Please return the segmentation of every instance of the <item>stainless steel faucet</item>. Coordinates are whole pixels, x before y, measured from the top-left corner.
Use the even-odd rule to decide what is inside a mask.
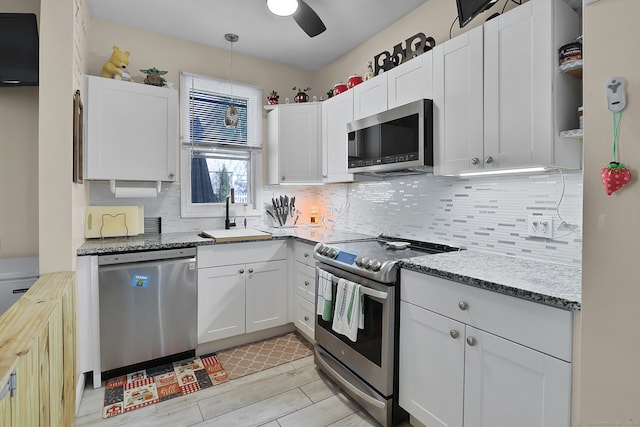
[[[225,225],[225,229],[229,229],[236,226],[235,217],[233,222],[230,221],[229,214],[229,203],[235,203],[234,194],[234,188],[230,188],[230,196],[227,196],[226,201],[226,212]]]

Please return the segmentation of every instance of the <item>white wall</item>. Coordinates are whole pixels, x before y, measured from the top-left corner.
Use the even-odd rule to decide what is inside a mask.
[[[640,425],[640,337],[638,326],[640,322],[640,282],[638,276],[638,257],[640,253],[640,188],[637,177],[640,173],[640,126],[637,119],[640,115],[640,58],[637,54],[637,41],[640,36],[638,21],[640,14],[640,2],[627,0],[602,0],[584,7],[584,39],[585,53],[584,88],[585,122],[584,157],[584,225],[582,319],[580,426],[606,425],[611,426]],[[604,82],[611,76],[621,76],[627,79],[628,106],[623,112],[619,138],[620,160],[630,168],[634,177],[632,183],[610,196],[605,194],[598,172],[612,160],[612,115],[605,107]]]

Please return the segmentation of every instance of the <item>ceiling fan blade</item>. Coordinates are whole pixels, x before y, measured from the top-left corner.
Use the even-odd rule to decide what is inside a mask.
[[[310,6],[302,0],[298,0],[299,5],[297,11],[293,14],[293,18],[297,23],[310,37],[314,37],[320,34],[326,30],[326,27],[320,18]]]

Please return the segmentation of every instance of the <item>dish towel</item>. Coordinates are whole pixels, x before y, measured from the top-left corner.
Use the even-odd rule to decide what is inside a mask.
[[[334,278],[332,274],[328,272],[318,268],[318,274],[319,278],[317,294],[316,314],[322,316],[322,320],[327,321],[331,321],[333,313],[332,282]]]
[[[332,329],[336,332],[346,336],[353,342],[357,342],[357,337],[358,329],[364,329],[364,317],[362,311],[364,307],[363,302],[363,297],[360,292],[360,285],[356,283],[343,279],[339,279],[337,287],[335,306]]]

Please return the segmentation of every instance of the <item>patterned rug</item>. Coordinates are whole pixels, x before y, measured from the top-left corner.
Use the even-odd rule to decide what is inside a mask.
[[[299,359],[313,354],[313,346],[296,332],[292,332],[281,336],[221,351],[217,353],[218,358],[224,367],[228,375],[229,379],[234,379]]]
[[[108,380],[105,385],[105,392],[103,412],[103,418],[108,418],[143,407],[198,391],[228,381],[228,376],[215,354],[187,359],[135,372]]]
[[[192,358],[139,371],[111,379],[106,382],[103,412],[103,418],[108,418],[143,407],[208,388],[227,381],[293,361],[313,354],[313,346],[295,331],[281,336],[229,349],[213,354]]]

